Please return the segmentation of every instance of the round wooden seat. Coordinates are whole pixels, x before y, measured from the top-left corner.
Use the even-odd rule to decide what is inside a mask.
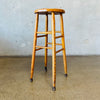
[[[35,13],[44,14],[51,14],[53,11],[55,14],[64,13],[65,13],[65,10],[61,9],[55,9],[57,8],[52,9],[46,8],[42,8],[44,9],[39,9],[35,10]]]

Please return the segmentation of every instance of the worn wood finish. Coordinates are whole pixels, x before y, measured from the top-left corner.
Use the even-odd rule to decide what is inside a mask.
[[[64,35],[64,31],[63,20],[63,16],[64,15],[60,14],[60,18],[61,28],[61,34],[63,35],[62,40],[62,47],[64,50],[63,51],[63,55],[64,67],[65,74],[67,77],[67,68],[66,55],[65,44]]]
[[[55,15],[53,11],[52,14],[52,79],[53,89],[57,88],[56,87],[56,48],[55,43],[56,45],[55,34]]]
[[[47,56],[48,50],[49,49],[45,48],[45,69],[47,72]],[[46,15],[45,28],[46,33],[48,30],[48,14],[46,14]],[[48,43],[47,45],[48,41],[48,34],[46,34],[45,41],[45,47],[48,47]]]
[[[39,14],[36,14],[36,18],[35,29],[34,37],[33,50],[32,57],[31,70],[31,77],[30,77],[32,81],[33,79],[33,75],[34,69],[35,57],[35,50],[36,52],[35,48],[36,49],[35,45],[36,47],[37,37],[36,39],[37,36],[38,26]]]
[[[53,8],[55,9],[44,8],[43,9],[39,9],[35,10],[35,13],[44,14],[52,14],[53,11],[55,14],[65,13],[65,10],[61,9],[59,9],[55,8],[57,9]]]

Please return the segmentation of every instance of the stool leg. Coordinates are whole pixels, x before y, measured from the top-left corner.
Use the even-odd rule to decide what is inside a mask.
[[[60,18],[61,28],[61,34],[63,35],[62,40],[62,48],[64,49],[63,52],[63,56],[64,66],[65,76],[67,76],[67,62],[66,57],[65,44],[64,35],[64,31],[63,20],[63,16],[64,15],[60,14]]]
[[[56,45],[55,36],[55,15],[53,11],[52,13],[52,83],[53,85],[52,90],[55,91],[56,89],[56,46],[55,43]]]
[[[47,56],[48,50],[49,49],[45,48],[45,70],[47,73]],[[46,14],[46,17],[45,28],[46,33],[48,30],[48,14]],[[45,38],[45,46],[46,48],[48,46],[47,42],[48,44],[48,33]]]
[[[34,46],[36,46],[37,38],[38,25],[39,14],[36,14],[36,18],[35,29],[34,37],[33,50],[32,56],[31,69],[31,75],[30,79],[31,83],[33,80],[33,76],[34,68],[35,58],[35,54],[36,50],[35,52],[36,47]]]

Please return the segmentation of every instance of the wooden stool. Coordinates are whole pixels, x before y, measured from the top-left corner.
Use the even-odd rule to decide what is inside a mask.
[[[32,56],[31,72],[31,76],[30,79],[32,83],[33,79],[34,66],[35,58],[35,52],[42,49],[45,49],[45,71],[47,71],[47,49],[52,49],[52,86],[53,84],[52,90],[55,91],[56,89],[56,53],[61,52],[59,51],[63,51],[63,55],[64,67],[65,75],[67,78],[67,70],[66,55],[65,48],[64,33],[63,18],[63,13],[64,13],[66,12],[62,9],[37,9],[39,10],[35,10],[36,18],[35,30],[34,37],[33,51]],[[46,24],[45,28],[45,32],[38,32],[38,25],[39,15],[46,15],[46,20],[45,24]],[[56,31],[55,28],[55,15],[60,15],[61,31]],[[37,38],[41,38],[39,37],[45,37],[45,44],[44,48],[43,46],[39,46],[35,45],[37,44]],[[52,30],[50,31],[48,31],[48,14],[51,14],[52,16]],[[52,36],[52,43],[48,43],[48,34],[51,34]],[[59,39],[57,38],[62,38],[62,44],[58,43],[56,43],[56,39]],[[61,45],[62,47],[63,48],[57,51],[56,50],[56,45]],[[54,35],[57,33],[61,33],[61,35],[59,36]],[[48,44],[51,44],[52,46],[53,47],[48,47]],[[43,35],[39,35],[39,36],[36,34],[45,34]]]

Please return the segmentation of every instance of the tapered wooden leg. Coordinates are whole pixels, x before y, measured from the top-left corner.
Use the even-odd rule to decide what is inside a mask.
[[[31,75],[30,79],[32,83],[33,79],[33,75],[34,69],[35,58],[35,54],[36,50],[35,52],[36,48],[36,46],[35,48],[37,40],[36,36],[37,38],[38,25],[39,14],[36,14],[36,18],[35,29],[34,37],[33,48],[32,58],[31,67]]]
[[[65,46],[64,33],[64,29],[63,22],[63,18],[62,14],[60,14],[60,18],[61,28],[61,34],[63,35],[62,40],[62,44],[63,52],[63,56],[64,66],[65,76],[67,76],[67,66],[66,53]]]
[[[49,49],[45,48],[45,70],[47,73],[47,56],[48,50]],[[46,17],[45,28],[46,33],[48,30],[48,14],[46,14]],[[47,42],[48,44],[48,34],[46,34],[45,41],[45,46],[46,48],[48,46]]]
[[[53,85],[52,90],[55,91],[56,89],[56,46],[55,43],[56,45],[55,36],[55,15],[53,11],[52,13],[52,83]]]

